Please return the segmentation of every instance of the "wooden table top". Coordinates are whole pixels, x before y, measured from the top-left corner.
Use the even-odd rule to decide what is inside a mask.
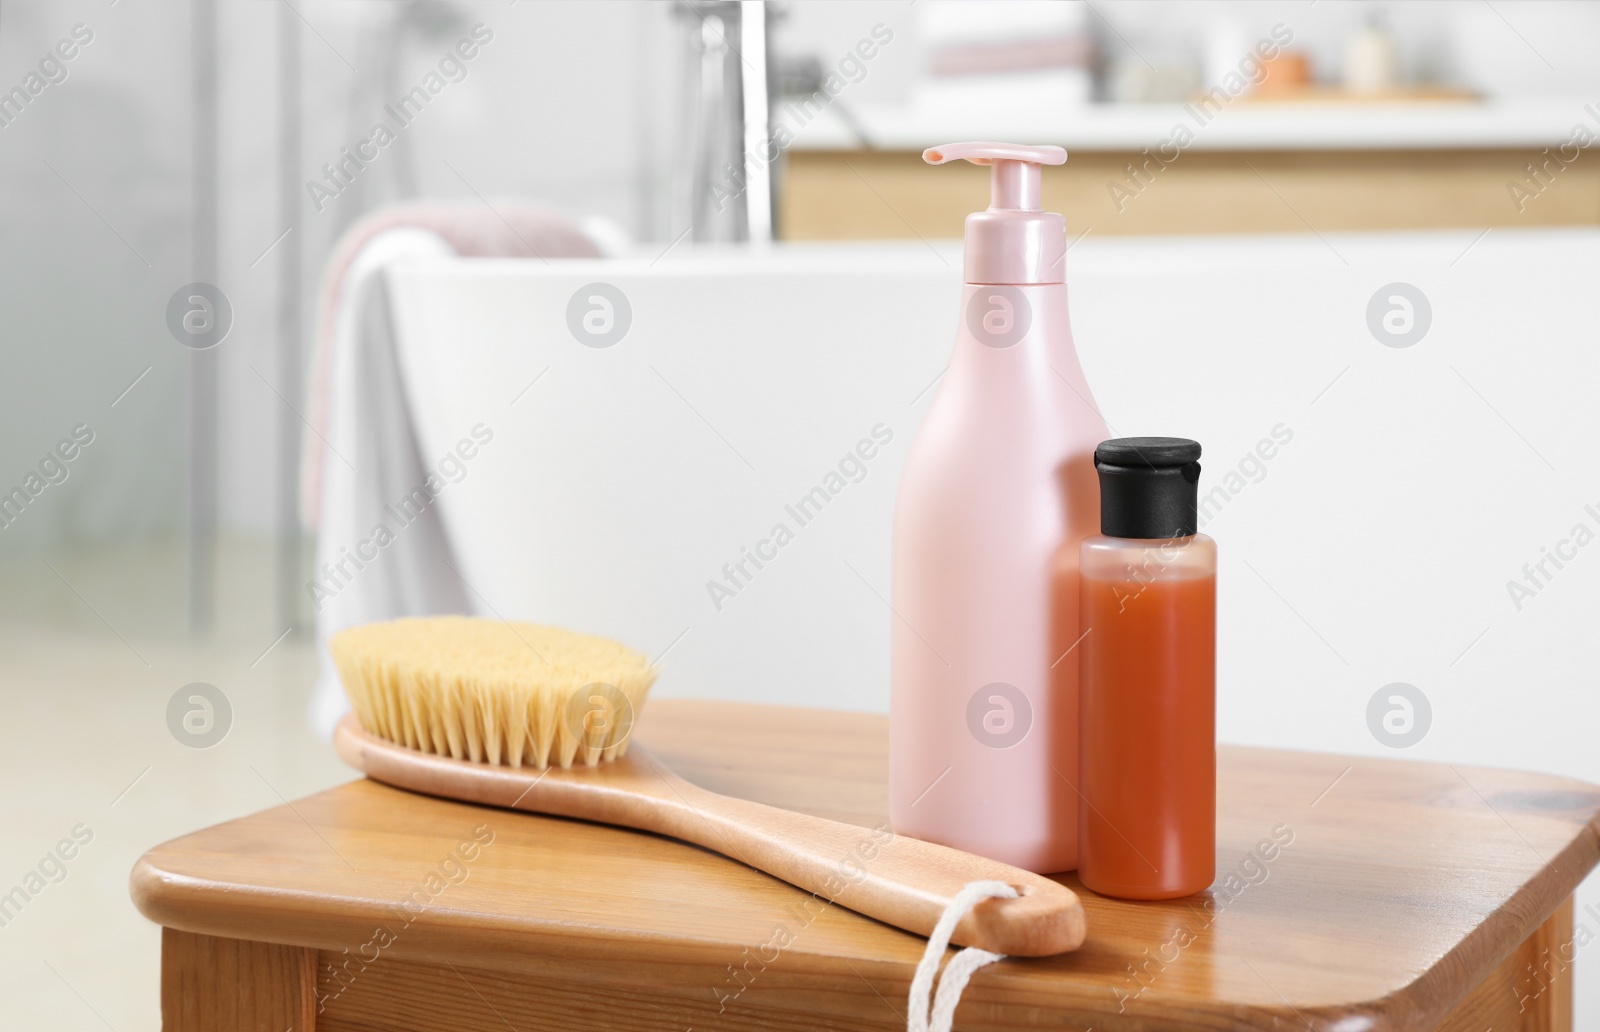
[[[988,1027],[1258,1029],[1314,1027],[1320,1031],[1432,1027],[1563,902],[1600,858],[1600,787],[1566,779],[1500,770],[1223,746],[1219,754],[1218,883],[1205,893],[1173,902],[1133,903],[1100,898],[1064,877],[1085,898],[1090,934],[1080,952],[1041,960],[1009,959],[976,974],[959,1013]],[[183,931],[439,964],[470,964],[480,971],[539,971],[596,989],[607,976],[718,1011],[760,1016],[766,1027],[797,1027],[793,1013],[839,1028],[903,1028],[905,989],[925,941],[835,906],[813,912],[800,905],[811,897],[741,864],[679,842],[615,828],[454,803],[360,780],[152,848],[132,872],[132,895],[147,918]],[[638,731],[658,757],[689,779],[715,790],[867,827],[885,819],[887,720],[880,716],[741,704],[652,700]]]

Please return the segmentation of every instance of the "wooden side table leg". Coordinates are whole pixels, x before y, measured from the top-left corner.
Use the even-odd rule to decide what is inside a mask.
[[[164,1032],[213,1032],[223,1029],[245,1032],[315,1032],[315,952],[307,949],[201,935],[164,928],[162,946],[161,1007]]]
[[[1574,941],[1574,903],[1571,896],[1521,944],[1438,1026],[1436,1032],[1481,1032],[1485,1028],[1515,1032],[1573,1032],[1574,963],[1577,951]]]
[[[1530,963],[1547,988],[1529,1005],[1524,1026],[1530,1032],[1572,1032],[1573,1024],[1576,949],[1574,941],[1574,899],[1570,896],[1519,949],[1517,954],[1527,956],[1522,972],[1531,982],[1535,977],[1527,971]],[[1533,981],[1533,985],[1525,988],[1532,990],[1540,983]]]

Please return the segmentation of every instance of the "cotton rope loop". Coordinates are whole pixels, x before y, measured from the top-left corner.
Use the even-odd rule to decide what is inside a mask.
[[[1003,959],[1003,955],[972,947],[962,950],[949,962],[939,983],[930,1018],[929,1001],[939,966],[956,926],[979,902],[991,898],[1017,898],[1018,892],[1005,882],[989,880],[969,882],[949,903],[935,926],[911,984],[908,1005],[908,1032],[950,1032],[961,994],[974,972],[985,965]]]

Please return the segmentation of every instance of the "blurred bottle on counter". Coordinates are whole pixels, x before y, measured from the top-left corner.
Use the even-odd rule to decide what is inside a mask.
[[[1104,82],[1100,97],[1114,103],[1181,103],[1189,100],[1202,89],[1202,76],[1199,62],[1188,39],[1171,35],[1153,35],[1138,39],[1136,52],[1114,38],[1104,41],[1104,50],[1108,55],[1103,66]]]
[[[1375,94],[1393,91],[1398,83],[1398,65],[1397,50],[1394,38],[1380,18],[1375,17],[1353,35],[1346,47],[1343,80],[1344,89],[1353,93]]]

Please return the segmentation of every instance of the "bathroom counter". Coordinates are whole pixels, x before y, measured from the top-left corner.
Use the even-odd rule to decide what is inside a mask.
[[[165,1032],[237,1028],[331,1032],[437,1029],[894,1029],[904,1027],[905,995],[925,941],[812,897],[722,856],[655,835],[437,800],[361,780],[152,848],[131,874],[134,902],[163,928],[162,1003]],[[1006,960],[976,974],[957,1013],[960,1029],[1314,1029],[1571,1030],[1571,963],[1600,925],[1600,912],[1574,916],[1571,894],[1600,857],[1600,787],[1563,778],[1481,768],[1223,746],[1219,754],[1218,882],[1204,894],[1160,904],[1103,900],[1083,889],[1090,936],[1079,952],[1041,960]],[[705,787],[864,826],[884,819],[887,724],[882,716],[755,705],[654,699],[639,732],[661,760]]]
[[[1577,96],[1473,101],[1375,101],[1369,100],[1241,101],[1228,104],[1162,103],[1021,104],[1005,107],[985,105],[961,112],[943,104],[853,104],[849,122],[830,106],[797,128],[793,148],[798,151],[857,150],[865,137],[876,150],[920,151],[952,140],[997,139],[1034,144],[1059,144],[1075,154],[1102,151],[1124,153],[1156,148],[1172,139],[1175,125],[1188,125],[1194,138],[1184,149],[1232,151],[1335,151],[1521,149],[1535,152],[1571,139],[1578,123],[1593,129],[1596,117],[1587,98]]]

